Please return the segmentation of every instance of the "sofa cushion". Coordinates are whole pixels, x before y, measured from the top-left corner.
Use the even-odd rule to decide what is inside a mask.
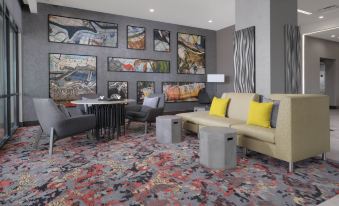
[[[153,108],[157,108],[159,100],[159,97],[144,97],[143,106],[145,106]]]
[[[230,100],[229,98],[225,99],[221,99],[221,98],[214,97],[211,105],[209,115],[212,115],[220,117],[225,117],[226,115],[227,108]]]
[[[252,100],[257,101],[259,101],[259,97],[257,94],[251,93],[224,93],[221,98],[230,98],[230,101],[228,106],[227,115],[228,118],[236,119],[244,121],[247,121],[249,108],[250,103]]]
[[[271,128],[276,128],[278,115],[279,108],[280,102],[279,100],[274,100],[264,97],[262,97],[261,102],[273,102],[273,106],[271,115],[271,119],[270,124],[271,124]]]
[[[189,121],[194,123],[197,124],[207,126],[226,127],[230,127],[231,125],[238,124],[243,124],[246,122],[239,120],[229,118],[221,117],[220,117],[209,115],[209,112],[208,111],[204,112],[196,112],[186,113],[176,114],[181,117],[186,121]]]
[[[248,116],[247,124],[249,125],[262,126],[260,127],[270,128],[270,123],[272,110],[273,106],[273,102],[260,103],[258,102],[252,101],[250,104],[250,108]]]
[[[271,128],[265,128],[257,126],[242,124],[234,124],[236,125],[231,125],[231,129],[232,128],[236,129],[238,134],[241,135],[245,135],[245,136],[260,140],[265,142],[274,143],[275,143],[275,129]]]

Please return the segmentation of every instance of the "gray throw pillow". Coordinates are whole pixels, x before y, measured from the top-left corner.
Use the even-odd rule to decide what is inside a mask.
[[[262,97],[262,101],[260,102],[273,102],[273,106],[271,116],[271,120],[270,125],[271,123],[271,128],[276,128],[277,123],[278,113],[279,109],[280,101],[276,100],[274,100],[264,97]]]
[[[146,106],[152,108],[156,108],[158,107],[159,97],[145,97],[144,99],[143,106]]]

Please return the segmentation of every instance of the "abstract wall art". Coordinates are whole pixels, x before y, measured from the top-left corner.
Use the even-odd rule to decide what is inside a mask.
[[[77,55],[61,54],[55,54],[49,54],[49,81],[50,89],[49,91],[50,97],[56,101],[68,101],[78,99],[80,95],[87,94],[96,94],[97,82],[96,83],[97,75],[97,58],[94,56]]]
[[[146,31],[144,27],[131,26],[127,26],[127,48],[130,49],[144,50],[145,48]]]
[[[155,29],[154,32],[154,51],[166,52],[170,52],[170,31],[162,30]]]
[[[205,74],[206,67],[205,52],[205,38],[204,36],[182,33],[178,33],[177,42],[178,40],[178,51],[177,56],[178,54],[177,62],[178,60],[178,66],[177,73],[180,74]]]
[[[285,25],[284,28],[285,44],[285,93],[290,94],[297,94],[302,92],[302,71],[301,64],[302,66],[301,57],[301,53],[302,55],[301,48],[301,40],[300,27],[292,25]]]
[[[205,83],[184,82],[163,82],[162,85],[162,90],[165,96],[165,102],[193,102],[198,101],[198,95],[200,91],[206,87]]]
[[[49,41],[52,42],[75,44],[95,46],[110,47],[118,47],[118,25],[114,23],[109,23],[82,19],[66,17],[53,15],[49,15],[48,19],[49,31]]]
[[[235,92],[240,93],[255,93],[255,27],[250,27],[241,30],[235,31],[234,48],[234,67],[235,71],[234,82],[234,88]]]
[[[132,72],[153,73],[169,73],[170,71],[170,62],[166,60],[157,60],[137,59],[126,58],[112,57],[108,57],[108,71],[117,72]]]
[[[137,81],[137,102],[138,104],[142,104],[144,99],[144,97],[146,97],[150,95],[155,93],[155,82],[153,81]]]
[[[121,98],[122,99],[127,99],[128,97],[128,82],[126,81],[108,81],[108,98],[117,98],[117,96]]]

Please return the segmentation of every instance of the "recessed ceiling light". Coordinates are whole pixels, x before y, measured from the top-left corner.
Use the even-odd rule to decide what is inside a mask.
[[[322,19],[324,18],[324,16],[320,16],[317,18]]]
[[[152,13],[156,11],[154,9],[150,9],[148,10]]]
[[[312,15],[312,13],[310,12],[299,9],[297,11],[300,13],[308,15]]]
[[[209,20],[208,23],[212,23],[213,21],[214,20]]]
[[[337,36],[335,35],[331,35],[332,38],[335,38]]]

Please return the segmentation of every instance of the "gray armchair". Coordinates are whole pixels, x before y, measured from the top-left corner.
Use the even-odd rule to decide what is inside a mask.
[[[84,132],[95,128],[96,124],[96,119],[94,115],[84,115],[72,117],[65,115],[57,106],[52,99],[42,99],[35,98],[33,101],[36,113],[41,127],[43,131],[46,135],[49,131],[50,136],[49,155],[52,155],[54,142],[60,139]]]
[[[137,105],[129,106],[126,107],[126,118],[128,119],[128,123],[127,128],[128,128],[132,121],[140,122],[144,122],[145,126],[145,134],[147,134],[148,124],[150,124],[155,121],[157,116],[161,116],[164,112],[165,98],[163,94],[153,94],[148,97],[159,97],[157,108],[153,108],[141,105]]]

